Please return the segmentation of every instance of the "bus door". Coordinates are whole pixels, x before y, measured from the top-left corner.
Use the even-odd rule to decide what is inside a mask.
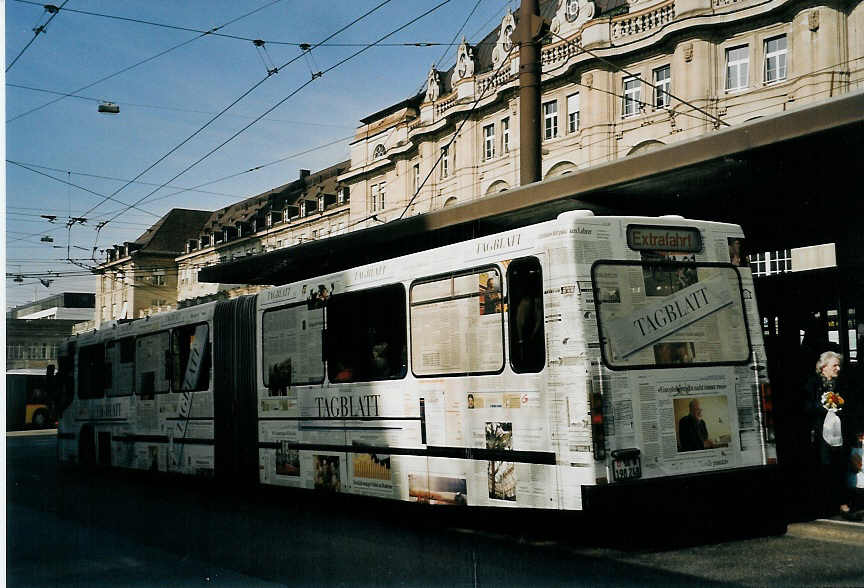
[[[314,409],[315,421],[306,424],[308,438],[329,438],[343,447],[340,453],[323,451],[313,455],[316,489],[349,491],[354,493],[392,497],[393,488],[388,447],[404,445],[406,426],[417,427],[421,406],[411,401],[404,387],[389,382],[405,378],[407,371],[407,348],[405,290],[401,283],[330,296],[326,306],[326,352],[328,385]],[[399,419],[409,415],[408,421]]]
[[[337,427],[341,424],[328,416],[327,410],[331,407],[322,389],[325,376],[323,352],[325,291],[329,294],[329,290],[313,289],[308,298],[298,295],[299,288],[287,289],[288,295],[283,303],[265,308],[261,317],[261,388],[259,394],[259,457],[261,465],[260,480],[265,483],[298,487],[307,475],[302,464],[309,463],[306,451],[312,451],[313,468],[317,467],[316,480],[326,473],[332,478],[333,464],[316,456],[323,454],[319,447],[335,445],[340,451],[344,444],[344,433],[340,430],[335,433],[326,427]]]

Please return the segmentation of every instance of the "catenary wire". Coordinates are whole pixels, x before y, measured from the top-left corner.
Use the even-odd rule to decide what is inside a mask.
[[[120,178],[64,169],[41,165],[33,163],[12,161],[7,159],[8,163],[51,171],[67,173],[72,175],[119,182],[129,181],[125,178]],[[219,192],[200,190],[178,186],[167,186],[168,188],[180,190],[184,192],[194,192],[231,198],[241,198],[244,196]],[[154,186],[158,184],[151,182],[146,182],[136,181],[137,184]]]
[[[209,34],[209,31],[204,33],[173,46],[147,58],[101,78],[95,81],[70,92],[53,100],[19,114],[6,120],[7,124],[28,115],[38,111],[59,101],[67,97],[80,92],[138,67],[194,42]],[[272,5],[282,1],[283,0],[273,0],[265,5],[248,12],[225,23],[210,30],[215,31],[225,27],[262,10]]]
[[[237,98],[189,136],[150,165],[141,172],[134,178],[116,190],[111,196],[115,195],[149,171],[179,149],[193,138],[202,132],[223,114],[246,97],[270,78],[270,73],[244,92]],[[387,4],[393,0],[383,0],[383,1],[359,17],[355,18],[352,22],[344,26],[326,38],[325,41],[334,37]],[[176,175],[170,180],[134,203],[136,205],[157,192],[174,180],[199,163],[205,158],[202,158]],[[233,136],[232,139],[273,110],[271,107],[264,115],[260,116]],[[301,58],[302,54],[285,63],[277,69],[281,69]],[[85,216],[106,202],[107,198],[87,211],[84,215]],[[204,157],[206,158],[215,151],[211,151]],[[287,98],[278,103],[284,102]]]
[[[63,96],[82,100],[100,103],[108,101],[103,98],[73,94],[31,86],[7,82],[6,85],[8,87]],[[121,102],[123,107],[132,107],[153,109],[198,114],[211,115],[215,112],[169,106],[134,103],[124,101],[112,100],[114,102]],[[320,127],[335,128],[354,128],[350,125],[342,125],[294,120],[278,119],[268,118],[268,122],[275,122],[289,124]],[[252,116],[237,114],[229,114],[228,116],[243,118],[253,118]]]
[[[318,79],[368,50],[375,45],[370,45],[361,49],[342,59],[313,77],[291,92],[267,110],[261,115],[238,131],[170,179],[166,184],[172,182],[203,161],[252,126],[261,119]],[[385,39],[403,30],[452,0],[444,0],[444,1],[383,36],[381,40]],[[160,187],[153,191],[138,200],[134,204],[142,202],[160,190]],[[380,6],[391,0],[385,0]],[[122,212],[113,217],[119,216]]]
[[[64,0],[62,4],[54,10],[49,18],[44,25],[37,26],[34,30],[34,35],[28,43],[21,50],[6,68],[5,70],[8,74],[9,71],[23,54],[29,48],[39,35],[47,30],[48,24],[59,14],[60,10],[64,7],[68,0]],[[46,5],[44,9],[48,10]]]
[[[246,42],[253,42],[260,41],[265,44],[297,47],[302,48],[312,45],[310,43],[295,41],[266,40],[223,33],[196,28],[157,22],[141,19],[75,9],[65,8],[66,12],[122,21],[187,32],[203,34]],[[444,46],[453,47],[453,41],[446,43],[431,41],[414,41],[412,42],[373,43],[321,43],[316,46],[339,47],[357,47],[370,46],[395,47],[421,47]],[[44,6],[40,3],[29,0],[13,0],[20,3],[40,6]]]

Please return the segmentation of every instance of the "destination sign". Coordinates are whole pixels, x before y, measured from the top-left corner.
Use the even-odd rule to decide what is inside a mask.
[[[701,232],[696,228],[651,226],[645,225],[628,225],[627,230],[627,240],[629,247],[635,250],[652,250],[665,251],[688,252],[694,253],[702,250]]]

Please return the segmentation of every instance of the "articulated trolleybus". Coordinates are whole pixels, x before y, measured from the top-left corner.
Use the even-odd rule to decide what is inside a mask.
[[[610,217],[575,209],[546,222],[268,289],[254,296],[206,304],[121,324],[75,338],[65,347],[60,376],[69,391],[59,429],[61,461],[249,481],[261,484],[434,504],[607,512],[643,503],[652,512],[688,500],[713,513],[728,505],[766,504],[760,489],[773,478],[775,456],[765,355],[751,272],[739,251],[745,237],[738,226],[678,217]]]

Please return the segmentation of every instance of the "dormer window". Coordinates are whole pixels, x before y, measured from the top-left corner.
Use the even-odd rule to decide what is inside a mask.
[[[373,159],[378,159],[384,157],[386,153],[386,150],[383,144],[379,144],[374,148],[373,155]]]

